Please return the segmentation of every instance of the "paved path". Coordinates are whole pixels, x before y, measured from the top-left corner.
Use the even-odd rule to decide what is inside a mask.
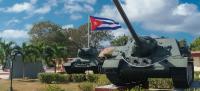
[[[0,70],[0,79],[9,79],[9,72],[5,72],[2,70]]]

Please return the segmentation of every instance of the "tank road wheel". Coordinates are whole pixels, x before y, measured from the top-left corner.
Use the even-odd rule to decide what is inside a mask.
[[[173,84],[175,88],[189,88],[191,84],[193,81],[194,70],[193,67],[193,63],[188,63],[188,67],[186,68],[176,68],[172,69],[172,76]]]

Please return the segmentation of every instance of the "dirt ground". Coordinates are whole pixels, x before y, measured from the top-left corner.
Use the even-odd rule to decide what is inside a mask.
[[[49,84],[44,84],[40,82],[38,81],[40,80],[26,80],[16,79],[18,80],[14,80],[13,85],[14,91],[44,91],[45,87],[49,86],[47,85]],[[66,90],[67,91],[80,91],[79,87],[79,83],[69,83],[65,84],[55,84],[60,87],[61,87],[61,88]],[[8,91],[10,81],[8,80],[0,80],[0,91]],[[53,83],[52,85],[54,85]]]

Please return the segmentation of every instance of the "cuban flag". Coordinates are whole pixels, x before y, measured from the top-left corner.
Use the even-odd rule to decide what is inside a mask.
[[[115,30],[122,27],[121,26],[117,21],[116,23],[114,20],[106,18],[102,18],[98,17],[90,16],[91,28],[92,31],[99,30]]]

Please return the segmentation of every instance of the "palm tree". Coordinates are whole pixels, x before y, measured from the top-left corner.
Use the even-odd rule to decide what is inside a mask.
[[[8,42],[2,41],[0,38],[0,42],[1,54],[0,52],[1,56],[1,62],[3,65],[3,71],[5,69],[6,63],[9,59],[10,58],[12,49],[15,44],[15,43],[11,41],[12,42]]]
[[[4,58],[4,51],[1,45],[3,42],[1,38],[0,39],[0,64],[3,64]]]
[[[66,54],[67,51],[65,47],[59,46],[55,44],[55,45],[50,46],[46,46],[44,50],[45,50],[45,55],[46,63],[49,64],[47,63],[52,62],[54,65],[54,71],[56,74],[56,68],[57,62],[59,62],[63,61],[63,58],[66,57],[67,53]]]
[[[54,61],[52,61],[55,58],[55,50],[51,46],[46,46],[44,47],[44,52],[43,52],[43,55],[44,57],[43,57],[45,61],[45,62],[47,65],[50,65],[51,64],[51,62],[53,62],[54,65]],[[54,66],[55,66],[55,65]]]
[[[64,61],[63,59],[65,59],[63,58],[67,56],[67,51],[66,47],[62,46],[54,45],[51,47],[53,47],[55,54],[54,59],[55,63],[54,61],[55,65],[56,66],[56,63]],[[56,71],[56,67],[55,68],[55,73]]]

